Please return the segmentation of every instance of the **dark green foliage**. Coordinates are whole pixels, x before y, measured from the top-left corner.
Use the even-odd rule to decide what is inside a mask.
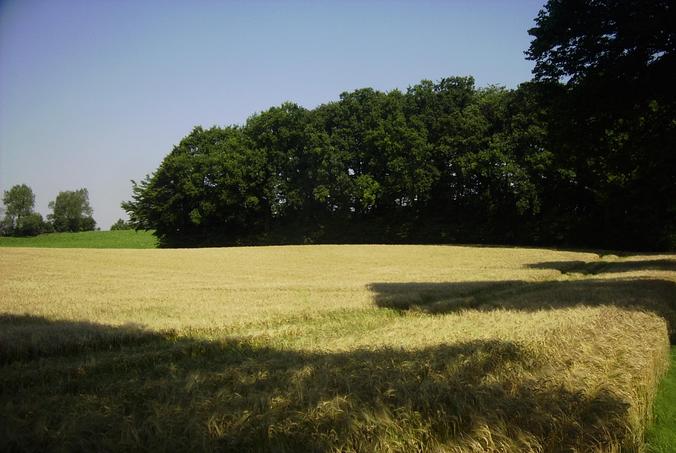
[[[89,203],[88,192],[86,188],[82,188],[74,191],[60,191],[55,200],[49,203],[49,207],[54,212],[48,216],[56,232],[67,232],[90,231],[95,229],[96,223],[92,216],[93,211]]]
[[[265,151],[252,147],[242,130],[236,127],[203,129],[198,126],[167,156],[153,176],[139,183],[134,182],[133,201],[123,203],[133,225],[140,229],[153,225],[159,238],[164,242],[192,244],[223,241],[261,230],[271,214],[270,190],[276,189],[267,174]]]
[[[485,242],[578,245],[610,248],[661,249],[676,246],[676,153],[672,152],[676,137],[676,105],[669,81],[674,72],[674,34],[666,25],[674,13],[666,2],[585,1],[559,0],[547,2],[530,33],[535,36],[527,55],[536,62],[535,79],[511,91],[500,87],[475,88],[472,77],[450,77],[437,82],[423,81],[404,92],[363,89],[341,94],[339,101],[308,110],[289,102],[251,117],[242,127],[196,128],[166,158],[155,173],[134,186],[133,200],[122,204],[136,228],[154,229],[163,245],[200,245],[329,242]]]
[[[636,248],[676,248],[676,155],[673,148],[676,141],[676,93],[673,89],[673,77],[676,72],[676,10],[672,2],[664,0],[640,1],[612,0],[596,1],[558,0],[549,1],[536,19],[536,27],[529,31],[534,38],[527,53],[536,63],[535,74],[538,80],[565,81],[565,96],[561,97],[550,125],[553,140],[562,155],[568,156],[569,168],[576,174],[574,191],[568,196],[569,212],[582,216],[577,237],[587,231],[591,243]]]
[[[162,245],[193,245],[325,242],[502,242],[586,245],[590,227],[601,227],[599,238],[616,228],[615,223],[598,224],[593,190],[604,189],[596,170],[585,167],[568,142],[562,143],[561,130],[551,130],[562,121],[556,118],[568,107],[565,86],[547,82],[529,82],[512,91],[497,87],[475,89],[472,78],[448,78],[436,83],[425,81],[406,90],[384,93],[369,89],[342,94],[340,100],[309,111],[289,103],[254,116],[242,127],[195,129],[167,156],[156,173],[134,186],[133,200],[123,204],[135,226],[155,229]],[[595,245],[613,246],[619,244],[599,240]]]
[[[42,216],[38,213],[29,213],[22,218],[17,224],[15,228],[15,236],[34,236],[39,234],[46,230],[45,225]]]
[[[465,240],[499,240],[506,235],[518,239],[511,227],[538,213],[541,205],[535,180],[549,163],[548,153],[528,142],[539,131],[521,130],[532,128],[530,118],[513,116],[515,111],[524,116],[521,91],[513,92],[500,88],[475,89],[473,78],[447,78],[435,84],[426,80],[402,93],[396,90],[385,94],[368,88],[342,94],[340,100],[309,111],[289,102],[251,117],[243,127],[195,129],[167,156],[156,173],[134,186],[133,200],[123,204],[135,226],[154,229],[164,245],[188,245],[307,242],[415,242]]]
[[[549,0],[536,18],[536,27],[528,31],[534,38],[527,53],[530,58],[536,61],[534,73],[538,79],[558,80],[562,77],[569,77],[572,84],[589,83],[598,78],[608,81],[614,79],[620,83],[641,85],[656,92],[666,91],[669,74],[665,72],[674,62],[676,47],[674,23],[676,19],[676,9],[670,0]],[[627,97],[635,93],[625,93]]]

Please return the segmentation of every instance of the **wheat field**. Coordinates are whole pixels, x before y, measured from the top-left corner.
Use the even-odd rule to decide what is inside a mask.
[[[676,321],[676,255],[621,256],[539,249],[441,246],[308,246],[126,250],[0,248],[0,450],[402,451],[469,452],[641,451],[657,385],[668,365],[669,343]]]

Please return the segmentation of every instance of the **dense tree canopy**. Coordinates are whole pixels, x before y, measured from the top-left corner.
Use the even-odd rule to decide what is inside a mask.
[[[54,212],[47,217],[52,223],[55,231],[60,232],[73,232],[95,230],[96,223],[92,216],[93,211],[89,203],[88,192],[86,188],[82,188],[74,191],[63,191],[58,194],[55,200],[49,203],[49,207]]]
[[[546,4],[530,33],[535,37],[527,54],[536,62],[535,79],[513,90],[497,87],[476,88],[472,77],[449,77],[436,82],[425,80],[402,91],[382,92],[367,88],[341,94],[339,100],[310,110],[289,102],[250,117],[243,126],[196,128],[171,151],[154,173],[134,186],[132,200],[122,204],[136,228],[153,228],[164,245],[196,245],[325,242],[485,242],[592,245],[598,247],[662,248],[674,245],[674,129],[674,104],[668,82],[674,55],[674,38],[664,19],[674,15],[668,2],[655,2],[643,9],[643,2],[552,0]]]
[[[556,183],[562,177],[546,144],[546,112],[531,108],[541,94],[532,84],[513,91],[497,87],[475,89],[473,78],[455,77],[436,82],[424,81],[403,93],[397,90],[385,93],[366,88],[341,95],[340,100],[309,111],[289,102],[251,117],[243,127],[195,129],[175,147],[152,176],[134,186],[133,200],[123,205],[136,225],[154,228],[164,243],[181,245],[280,242],[348,241],[400,241],[511,240],[524,240],[535,232],[534,219],[542,215],[543,179]]]

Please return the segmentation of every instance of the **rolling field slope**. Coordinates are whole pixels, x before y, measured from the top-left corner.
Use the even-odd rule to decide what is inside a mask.
[[[642,451],[655,393],[669,362],[669,337],[674,338],[676,319],[676,255],[651,255],[620,257],[542,249],[372,245],[368,246],[305,246],[172,250],[0,249],[0,449],[299,451],[542,451]]]

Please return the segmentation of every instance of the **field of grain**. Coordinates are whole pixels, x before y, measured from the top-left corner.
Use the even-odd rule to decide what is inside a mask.
[[[540,451],[641,451],[657,385],[667,368],[676,318],[676,255],[619,256],[525,248],[374,246],[304,246],[174,250],[0,249],[0,449],[298,451]]]

